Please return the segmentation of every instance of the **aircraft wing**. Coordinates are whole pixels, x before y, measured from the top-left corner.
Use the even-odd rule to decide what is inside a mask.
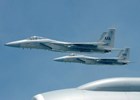
[[[69,46],[67,47],[72,47],[85,48],[97,48],[97,43],[72,43],[67,45]]]
[[[51,50],[52,50],[52,47],[49,46],[44,43],[39,43],[41,47],[42,46],[44,48]]]
[[[96,48],[97,47],[97,43],[88,42],[84,42],[82,43],[52,43],[55,45],[63,46],[71,48],[76,48],[74,47],[79,48],[89,48],[87,49],[92,48]]]
[[[110,51],[114,50],[115,52],[115,50],[118,51],[123,50],[119,48],[107,48],[109,47],[105,48],[105,50],[109,50]]]
[[[80,58],[76,58],[75,60],[81,63],[85,63],[85,60]]]
[[[96,63],[99,59],[100,58],[95,58],[91,57],[93,58],[89,57],[85,57],[83,58],[76,58],[77,61],[81,63],[91,63],[95,62]]]
[[[107,62],[105,63],[109,62],[113,62],[112,63],[117,61],[118,59],[117,58],[115,59],[116,58],[110,59],[103,58],[99,59],[96,59],[96,61],[102,63],[103,62]]]

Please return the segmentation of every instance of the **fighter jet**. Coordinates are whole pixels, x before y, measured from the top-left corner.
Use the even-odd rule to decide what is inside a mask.
[[[10,42],[5,44],[6,46],[22,48],[28,48],[32,49],[30,48],[39,49],[44,49],[53,51],[62,52],[85,52],[89,53],[90,52],[94,52],[105,53],[110,52],[116,48],[112,48],[114,47],[115,29],[109,29],[109,31],[108,32],[104,32],[101,37],[97,42],[64,42],[50,39],[42,37],[37,36],[33,36],[29,38],[17,41]]]
[[[72,88],[66,89],[57,90],[40,94],[34,96],[33,99],[34,100],[140,100],[140,78],[124,77],[120,77],[118,78],[112,78],[100,80],[85,84],[85,85],[80,86],[76,88]]]
[[[118,55],[117,57],[104,58],[94,57],[87,56],[81,55],[77,55],[73,54],[69,56],[66,56],[55,58],[54,61],[63,62],[70,62],[79,63],[93,65],[125,65],[129,63],[131,61],[128,61],[130,49],[128,48],[124,48],[126,49],[122,49]]]

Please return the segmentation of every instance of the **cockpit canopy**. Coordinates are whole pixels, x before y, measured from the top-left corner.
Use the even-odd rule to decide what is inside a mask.
[[[31,37],[27,39],[32,40],[44,39],[44,37],[35,36],[31,36]]]
[[[89,83],[86,84],[79,87],[77,88],[80,89],[84,90],[97,91],[120,91],[124,92],[122,91],[133,92],[140,91],[140,78],[112,78],[110,79],[105,79]]]

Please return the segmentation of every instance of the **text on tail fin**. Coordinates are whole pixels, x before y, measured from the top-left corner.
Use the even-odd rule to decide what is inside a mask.
[[[101,37],[99,41],[104,43],[104,46],[114,47],[114,43],[115,35],[115,29],[109,29],[109,31],[108,32],[104,32]]]

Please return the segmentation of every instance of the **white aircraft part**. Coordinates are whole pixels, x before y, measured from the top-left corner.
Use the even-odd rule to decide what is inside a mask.
[[[43,96],[40,94],[39,94],[35,96],[34,95],[33,100],[45,100]]]
[[[140,78],[128,78],[125,77],[121,78],[113,78],[101,80],[89,83],[81,86],[77,88],[73,88],[67,89],[57,90],[40,94],[33,97],[33,100],[140,100],[140,91],[138,91],[140,88]],[[119,91],[113,88],[115,87],[119,88],[121,86],[122,88],[126,88],[125,91],[121,90]],[[130,91],[127,86],[128,86],[134,91]],[[101,91],[95,91],[99,89]],[[110,90],[109,91],[107,90],[108,88]],[[111,89],[112,89],[111,92],[110,89]],[[105,86],[106,88],[104,88]],[[136,88],[136,92],[135,90]]]
[[[127,92],[132,91],[134,92],[139,91],[140,93],[140,78],[112,78],[108,79],[100,80],[94,82],[88,83],[77,88],[85,90],[100,91],[129,91]]]
[[[44,49],[52,51],[61,52],[84,52],[91,53],[89,52],[103,53],[107,53],[112,51],[114,44],[113,46],[114,42],[113,43],[114,39],[114,34],[115,30],[113,29],[109,29],[109,32],[105,33],[103,33],[100,39],[100,41],[96,42],[66,42],[54,40],[42,37],[36,36],[32,36],[29,38],[17,41],[6,43],[5,46],[15,47],[20,48],[28,48],[32,49],[30,48],[39,49]]]

